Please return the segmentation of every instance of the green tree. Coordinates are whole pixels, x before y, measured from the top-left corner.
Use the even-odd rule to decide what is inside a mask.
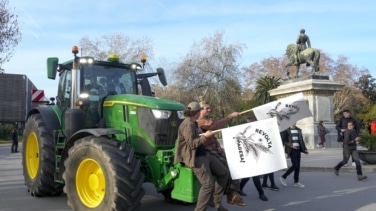
[[[0,0],[0,56],[0,70],[2,65],[2,64],[9,61],[9,59],[13,56],[14,52],[14,48],[17,46],[21,39],[21,35],[20,28],[18,22],[18,16],[14,13],[14,9],[7,8],[9,3],[8,0]]]
[[[275,97],[271,96],[270,95],[269,91],[276,88],[280,85],[280,78],[277,78],[273,76],[266,76],[259,78],[256,82],[255,94],[254,96],[257,101],[261,104],[264,104],[275,100]]]
[[[362,125],[366,125],[369,121],[376,120],[376,104],[372,104],[369,106],[367,106],[363,108],[361,112],[357,115],[356,116],[358,120]]]
[[[362,75],[356,83],[355,81],[355,86],[360,89],[363,95],[368,99],[373,102],[376,102],[376,79],[371,76],[373,75],[369,74],[364,74],[366,75]]]
[[[14,127],[15,126],[9,123],[0,123],[0,140],[11,140],[11,135]]]

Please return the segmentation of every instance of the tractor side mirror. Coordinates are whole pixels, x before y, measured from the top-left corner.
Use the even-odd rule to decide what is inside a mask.
[[[57,69],[58,63],[58,58],[56,57],[52,57],[47,59],[47,74],[49,79],[51,79],[55,80],[56,76]]]
[[[167,82],[164,70],[163,68],[157,68],[157,72],[159,79],[163,86],[167,86]]]

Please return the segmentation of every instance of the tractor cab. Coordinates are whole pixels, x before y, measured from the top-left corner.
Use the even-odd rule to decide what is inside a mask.
[[[85,128],[90,128],[97,127],[102,116],[103,102],[106,97],[113,95],[127,94],[152,96],[152,93],[148,78],[153,76],[158,75],[160,80],[163,85],[167,85],[163,68],[158,68],[156,73],[138,73],[143,69],[141,64],[135,62],[129,63],[121,63],[118,56],[114,54],[110,54],[107,61],[99,61],[95,60],[91,57],[77,57],[78,49],[75,45],[71,51],[75,54],[75,58],[61,64],[58,63],[58,58],[47,58],[48,74],[48,78],[55,79],[58,71],[60,78],[58,92],[56,99],[56,104],[64,111],[71,109],[82,108],[85,114]],[[146,56],[142,55],[141,61],[144,65],[146,61]]]

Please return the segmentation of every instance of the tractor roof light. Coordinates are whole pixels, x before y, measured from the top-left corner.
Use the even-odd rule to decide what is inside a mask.
[[[144,68],[147,58],[146,55],[143,55],[141,56],[142,68]]]
[[[79,50],[78,46],[73,46],[72,48],[72,52],[73,54],[77,54],[79,51]]]
[[[147,56],[146,55],[142,55],[141,58],[141,62],[144,63],[147,61]]]
[[[80,60],[80,64],[92,64],[94,61],[95,60],[91,57],[81,57]]]
[[[110,54],[107,59],[109,62],[114,62],[119,63],[119,55],[115,54]]]
[[[142,69],[141,65],[137,63],[131,63],[129,67],[130,67],[131,70],[137,71]]]

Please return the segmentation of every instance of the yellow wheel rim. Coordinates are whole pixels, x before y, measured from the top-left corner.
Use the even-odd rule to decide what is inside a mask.
[[[40,154],[39,153],[39,147],[37,135],[33,132],[28,135],[26,144],[25,155],[25,161],[28,174],[31,179],[35,179],[36,175],[37,177],[40,162],[39,159]]]
[[[85,159],[79,164],[76,175],[76,189],[80,199],[87,207],[92,208],[97,207],[102,201],[105,195],[105,177],[102,169],[100,165],[93,159],[89,158]]]

